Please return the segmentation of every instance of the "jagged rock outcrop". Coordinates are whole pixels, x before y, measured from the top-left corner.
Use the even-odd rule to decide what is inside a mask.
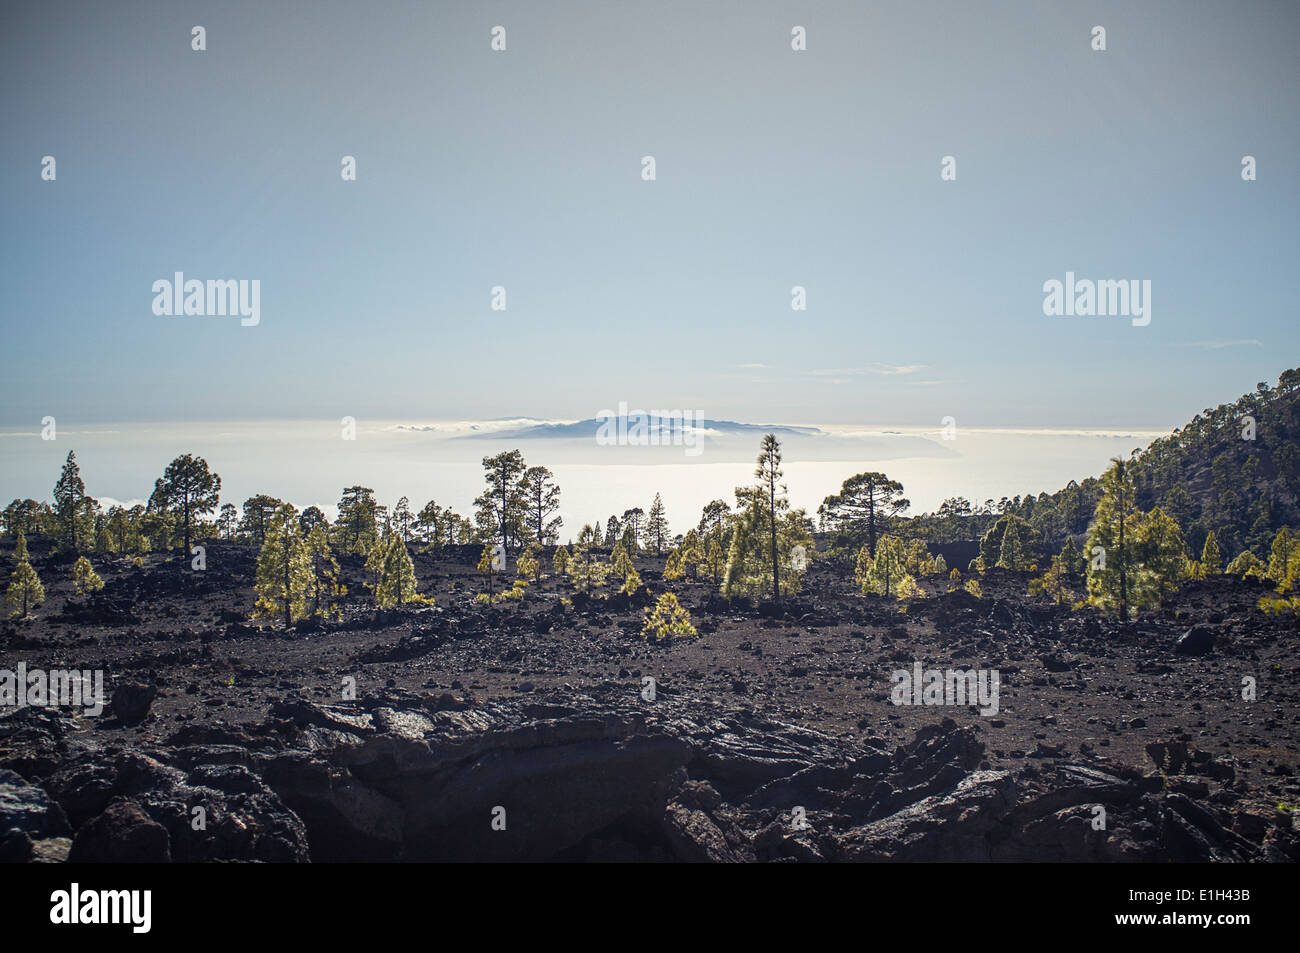
[[[1239,802],[1229,758],[1213,759],[1182,742],[1153,743],[1150,754],[1160,770],[1150,773],[1100,760],[1057,760],[1019,774],[989,769],[979,729],[944,718],[893,749],[870,739],[829,735],[730,706],[676,694],[645,704],[590,696],[474,704],[450,693],[423,695],[394,690],[335,707],[293,698],[274,705],[260,726],[188,726],[150,750],[98,748],[52,713],[0,719],[0,763],[17,769],[0,775],[0,842],[9,859],[30,859],[35,843],[73,833],[69,860],[317,860],[672,860],[692,862],[802,861],[1227,861],[1300,859],[1300,842],[1287,815]],[[44,752],[61,750],[60,764],[48,772]],[[202,808],[207,823],[196,830],[194,808]]]

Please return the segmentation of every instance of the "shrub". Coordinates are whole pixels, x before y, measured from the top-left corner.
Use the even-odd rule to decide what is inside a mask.
[[[907,601],[924,597],[925,593],[912,575],[908,574],[903,577],[899,582],[896,588],[896,595],[899,601]]]
[[[652,609],[645,610],[646,621],[641,634],[647,639],[657,642],[673,637],[686,638],[696,638],[698,634],[686,609],[680,605],[675,594],[665,593],[659,597]]]
[[[87,593],[99,591],[105,587],[103,581],[93,568],[90,562],[85,556],[81,556],[76,561],[73,572],[76,592],[83,595]]]

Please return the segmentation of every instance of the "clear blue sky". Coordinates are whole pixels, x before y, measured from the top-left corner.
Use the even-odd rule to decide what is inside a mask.
[[[93,421],[291,418],[589,417],[621,400],[748,421],[934,423],[951,413],[967,426],[1173,426],[1300,361],[1295,281],[1300,217],[1300,3],[1239,3],[602,3],[55,3],[6,3],[0,15],[0,249],[4,330],[0,422],[34,428],[50,413],[64,426]],[[1041,284],[1070,270],[1082,277],[1152,280],[1152,324],[1136,329],[1123,318],[1045,318]],[[261,326],[244,329],[237,318],[154,316],[151,285],[178,270],[190,277],[261,279]],[[808,312],[790,311],[790,286],[808,288]],[[957,156],[958,181],[940,182],[940,157]],[[509,311],[489,310],[491,286],[508,288]],[[492,25],[507,27],[508,52],[489,51]],[[340,181],[342,155],[357,156],[359,181]],[[640,181],[640,156],[656,156],[658,181]],[[1242,155],[1257,157],[1259,181],[1241,182]],[[790,51],[790,28],[807,27],[808,52]],[[206,26],[208,52],[190,51],[192,25]],[[1092,25],[1106,26],[1108,52],[1090,51]],[[41,181],[40,160],[56,156],[58,181]]]

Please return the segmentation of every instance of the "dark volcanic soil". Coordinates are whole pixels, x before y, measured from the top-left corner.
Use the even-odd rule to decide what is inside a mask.
[[[96,560],[107,588],[90,601],[72,595],[70,560],[35,559],[48,598],[33,618],[0,628],[0,667],[104,669],[109,697],[118,683],[152,683],[159,691],[143,724],[127,725],[113,715],[63,718],[57,756],[34,756],[32,736],[0,728],[0,762],[62,803],[70,824],[36,853],[57,859],[92,820],[109,829],[114,818],[74,816],[51,775],[73,763],[106,762],[122,748],[176,766],[186,726],[216,730],[205,742],[239,745],[269,732],[324,731],[318,712],[406,710],[484,712],[480,731],[493,719],[515,726],[595,717],[652,721],[651,731],[684,738],[681,719],[736,718],[755,733],[811,730],[821,753],[776,772],[786,776],[841,759],[862,783],[869,760],[877,774],[927,797],[1004,771],[1013,789],[996,813],[1052,790],[1065,767],[1093,764],[1110,778],[1159,779],[1118,799],[1159,798],[1143,849],[1094,853],[1097,859],[1163,859],[1173,837],[1157,819],[1181,811],[1206,839],[1205,859],[1258,859],[1251,849],[1273,844],[1267,859],[1296,859],[1290,809],[1300,801],[1296,771],[1300,721],[1296,620],[1268,618],[1253,607],[1264,587],[1224,577],[1188,584],[1169,607],[1126,624],[1028,599],[1028,575],[994,571],[984,577],[982,600],[962,592],[932,596],[908,605],[856,593],[848,571],[818,563],[809,574],[804,592],[779,609],[725,603],[706,584],[661,581],[662,560],[637,560],[650,592],[675,591],[700,629],[700,639],[653,646],[639,637],[646,597],[586,600],[549,575],[519,602],[485,608],[472,599],[486,585],[475,569],[477,547],[414,557],[420,586],[438,605],[379,614],[367,603],[360,560],[343,561],[351,602],[342,621],[287,630],[251,624],[253,549],[211,543],[204,573],[152,556],[141,569],[128,560]],[[847,777],[838,782],[841,800],[808,818],[817,835],[760,835],[753,828],[781,815],[774,801],[765,814],[722,816],[735,805],[757,805],[755,790],[722,791],[723,805],[683,806],[682,784],[726,785],[699,766],[704,748],[698,739],[663,794],[675,811],[696,812],[730,844],[697,859],[883,859],[862,849],[864,824],[881,822],[883,807],[854,802]],[[890,674],[917,661],[927,668],[995,668],[1001,673],[1000,711],[987,718],[973,708],[893,706]],[[321,833],[333,822],[268,779],[266,764],[253,766],[274,792],[304,820],[306,848],[317,860],[383,855],[374,845],[413,836],[397,834],[365,845]],[[922,729],[961,741],[960,774],[938,773],[920,785],[902,766],[871,760],[927,738]],[[517,855],[603,857],[589,831],[575,830]],[[1149,744],[1186,742],[1195,765],[1158,772]],[[1202,657],[1175,652],[1175,642],[1194,624],[1213,630],[1215,647]],[[642,859],[696,859],[693,852],[628,836]],[[909,855],[905,836],[884,855],[930,859],[1000,859],[979,850]],[[343,700],[344,678],[355,677],[360,703]],[[641,699],[643,675],[656,679],[656,701]],[[1256,680],[1257,701],[1241,699],[1244,677]],[[427,846],[398,856],[437,857]],[[464,857],[493,856],[464,845]],[[653,728],[670,711],[674,727]],[[362,777],[350,762],[343,774]]]

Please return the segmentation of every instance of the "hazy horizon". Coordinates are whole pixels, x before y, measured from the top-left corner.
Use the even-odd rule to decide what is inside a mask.
[[[635,506],[647,509],[655,493],[662,493],[674,533],[694,525],[704,504],[719,497],[732,504],[734,487],[751,483],[760,438],[750,433],[722,433],[705,440],[699,456],[688,456],[681,447],[600,446],[590,439],[463,437],[477,421],[453,421],[441,431],[410,429],[439,422],[357,420],[355,440],[341,439],[340,420],[297,421],[138,423],[67,429],[59,427],[55,441],[41,440],[37,432],[0,430],[0,498],[47,498],[68,450],[75,450],[88,493],[104,505],[144,503],[163,468],[176,455],[190,451],[204,457],[223,480],[221,499],[238,505],[256,493],[268,493],[303,508],[318,505],[332,520],[342,487],[357,484],[373,487],[380,502],[390,506],[405,494],[416,509],[432,498],[468,516],[483,485],[482,457],[506,449],[521,449],[527,462],[551,468],[561,489],[562,541],[582,527]],[[784,471],[792,505],[812,511],[850,475],[880,469],[903,483],[914,514],[935,509],[948,496],[965,496],[974,502],[1059,489],[1070,481],[1099,475],[1110,457],[1144,446],[1168,431],[1079,431],[958,428],[952,440],[945,440],[940,428],[843,426],[815,435],[794,435],[784,440]]]

